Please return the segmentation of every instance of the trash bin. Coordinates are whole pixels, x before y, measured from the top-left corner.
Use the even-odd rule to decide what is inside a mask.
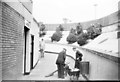
[[[79,66],[80,70],[80,72],[83,74],[89,74],[89,62],[87,61],[81,61],[79,64],[80,68]]]

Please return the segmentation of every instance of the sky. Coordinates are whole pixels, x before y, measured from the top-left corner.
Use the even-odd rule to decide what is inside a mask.
[[[57,24],[64,23],[63,18],[67,18],[68,19],[68,23],[70,23],[83,22],[92,20],[100,18],[111,14],[112,13],[117,11],[118,9],[118,3],[120,0],[33,0],[33,17],[39,22],[43,22],[45,24]],[[97,6],[94,5],[96,4]]]

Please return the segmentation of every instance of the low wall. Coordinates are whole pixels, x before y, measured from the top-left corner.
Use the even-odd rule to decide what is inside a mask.
[[[54,47],[53,45],[54,43],[51,45],[53,52],[55,51],[59,51],[59,48],[63,49],[62,48],[62,47],[67,49],[67,52],[69,52],[69,55],[73,57],[74,58],[75,58],[73,54],[70,54],[70,50],[72,47],[76,47],[77,48],[82,52],[83,56],[83,61],[88,61],[90,64],[88,79],[91,80],[116,80],[120,79],[119,73],[120,73],[118,70],[120,67],[120,62],[117,60],[120,60],[120,58],[112,56],[109,56],[109,54],[105,54],[101,52],[97,52],[92,50],[84,49],[80,47],[77,47],[72,45],[62,44],[57,44],[56,42]],[[57,46],[57,50],[56,50],[56,46]],[[69,47],[71,48],[66,48]],[[50,45],[49,46],[50,48]]]
[[[102,53],[101,53],[94,51],[86,49],[84,49],[85,53],[84,52],[85,57],[85,61],[90,61],[90,68],[89,71],[90,71],[89,75],[90,73],[89,78],[91,80],[116,80],[120,79],[119,75],[120,71],[119,73],[120,64],[118,60],[120,60],[118,58],[113,56],[114,57],[110,57],[109,55]]]
[[[84,57],[84,61],[88,61],[90,62],[89,77],[88,76],[89,80],[120,80],[120,78],[119,74],[120,74],[119,70],[120,66],[120,61],[119,63],[120,58],[118,57],[112,56],[108,54],[101,52],[96,51],[88,49],[77,47],[78,49],[82,50]]]

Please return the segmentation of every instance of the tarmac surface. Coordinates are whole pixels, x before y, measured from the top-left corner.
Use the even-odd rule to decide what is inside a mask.
[[[55,63],[58,55],[56,54],[49,53],[45,53],[45,57],[44,58],[40,58],[39,62],[38,63],[34,69],[33,69],[29,75],[22,76],[19,80],[70,80],[70,78],[68,74],[64,79],[58,78],[57,72],[55,73],[53,74],[55,75],[48,77],[44,77],[47,75],[48,75],[57,69],[57,67]],[[70,68],[73,68],[74,66],[74,62],[75,64],[74,60],[69,57],[66,57],[66,63],[70,62],[68,63],[70,64],[68,64]],[[81,80],[85,80],[82,76],[78,79]]]
[[[88,79],[90,80],[97,79],[112,79],[110,78],[116,79],[114,75],[118,74],[116,73],[118,72],[113,72],[117,69],[115,68],[119,65],[113,64],[116,62],[113,62],[103,57],[101,57],[93,53],[91,53],[87,51],[80,49],[80,51],[83,55],[83,60],[81,61],[85,62],[89,62],[90,63],[90,67]],[[58,55],[54,53],[45,53],[45,57],[44,58],[40,58],[40,59],[35,68],[31,71],[29,75],[22,76],[19,80],[70,80],[69,74],[68,76],[63,79],[58,78],[57,72],[55,73],[53,74],[55,75],[48,77],[44,77],[55,71],[56,69],[57,71],[57,67],[55,63]],[[67,50],[67,55],[72,56],[74,58],[75,58],[75,54],[72,49],[73,47],[71,46],[59,44],[55,44],[47,43],[46,46],[45,52],[46,51],[59,53],[63,48],[66,48]],[[69,62],[71,63],[69,65],[71,69],[74,68],[74,64],[75,62],[71,57],[67,57],[66,59],[66,63]],[[85,80],[80,74],[79,80],[84,80],[85,82]],[[108,71],[111,71],[114,70],[112,73]],[[101,70],[102,68],[102,72]],[[111,67],[112,66],[114,67]],[[108,68],[110,69],[107,69]]]

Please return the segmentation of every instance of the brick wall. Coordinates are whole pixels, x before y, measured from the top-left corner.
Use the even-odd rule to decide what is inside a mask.
[[[2,3],[0,1],[0,82],[2,79]]]
[[[11,80],[17,79],[21,74],[22,76],[23,62],[23,32],[24,22],[23,17],[9,6],[5,3],[3,1],[2,6],[2,79],[5,80],[9,80],[13,79]]]

